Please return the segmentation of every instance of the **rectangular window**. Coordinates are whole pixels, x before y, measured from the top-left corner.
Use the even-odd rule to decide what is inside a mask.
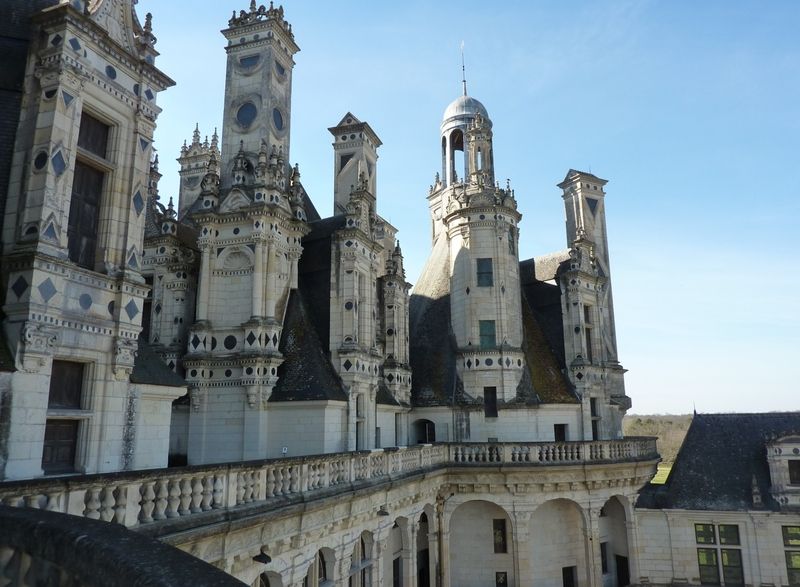
[[[83,111],[81,118],[78,141],[78,147],[84,149],[90,153],[101,158],[107,158],[107,150],[109,133],[110,127],[94,117]]]
[[[492,349],[496,347],[495,320],[480,320],[479,323],[480,349]]]
[[[800,551],[786,551],[785,555],[786,557],[787,572],[789,585],[800,585]]]
[[[486,287],[493,286],[493,271],[492,258],[479,258],[477,261],[477,285],[481,287]]]
[[[577,583],[576,576],[577,578],[577,567],[574,566],[562,567],[562,587],[576,587]]]
[[[508,584],[508,577],[507,572],[496,572],[495,575],[496,576],[495,585],[497,587],[506,587]]]
[[[792,485],[800,485],[800,460],[788,460],[789,474],[789,483]]]
[[[70,260],[87,269],[94,269],[100,206],[105,174],[81,161],[76,161],[74,170],[70,210],[68,222],[68,252]]]
[[[46,419],[46,423],[42,459],[42,468],[45,474],[51,474],[66,473],[74,471],[78,432],[79,420]]]
[[[554,440],[557,442],[563,442],[567,440],[567,424],[554,424]]]
[[[800,526],[783,526],[782,530],[784,546],[789,547],[800,547]]]
[[[402,576],[401,557],[393,558],[392,571],[392,583],[393,587],[402,587]]]
[[[67,361],[53,360],[48,402],[48,408],[55,409],[81,409],[81,399],[85,364]]]
[[[592,417],[599,417],[598,407],[596,398],[590,398],[590,413]]]
[[[608,562],[608,543],[603,541],[600,545],[601,565],[602,573],[605,574],[609,573]]]
[[[586,359],[589,363],[593,363],[593,355],[592,332],[592,328],[585,328]]]
[[[484,401],[485,417],[495,418],[498,416],[497,403],[497,394],[496,387],[484,387]]]
[[[594,418],[591,422],[592,440],[598,440],[599,438],[599,421],[595,419]]]
[[[507,546],[506,523],[506,519],[493,519],[493,543],[494,553],[508,553]]]
[[[69,259],[80,266],[89,269],[94,269],[101,200],[106,173],[99,167],[107,156],[110,127],[84,111],[81,116],[78,140],[78,159],[75,163],[67,231]]]
[[[738,525],[720,524],[718,527],[719,540],[720,544],[727,545],[739,545],[740,541]]]
[[[715,549],[703,548],[697,548],[699,571],[701,584],[720,585],[717,558],[717,552]]]
[[[592,306],[588,305],[584,305],[584,316],[585,324],[590,325],[593,323],[592,320]]]
[[[79,419],[56,419],[48,418],[46,422],[44,443],[42,457],[42,468],[46,474],[70,472],[74,469],[79,427]],[[80,410],[82,406],[82,395],[84,375],[84,364],[58,360],[53,360],[48,401],[48,409],[57,410]]]
[[[695,524],[695,528],[696,544],[716,544],[715,532],[713,524]]]
[[[724,583],[729,586],[736,585],[744,585],[741,552],[739,549],[721,549],[721,558]]]

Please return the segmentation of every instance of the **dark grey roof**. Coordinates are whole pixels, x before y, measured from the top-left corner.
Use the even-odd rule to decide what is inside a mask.
[[[187,387],[186,381],[168,367],[149,344],[140,340],[133,370],[130,376],[130,381],[133,383],[177,387]]]
[[[649,508],[734,511],[754,509],[752,498],[753,476],[760,491],[765,509],[778,510],[778,505],[769,494],[770,480],[765,444],[772,438],[800,433],[800,412],[753,414],[696,414],[693,419],[665,485],[648,485],[641,491],[636,507]]]
[[[284,356],[284,361],[278,369],[278,381],[269,401],[348,400],[341,380],[331,364],[312,322],[312,317],[301,290],[293,290],[289,298],[279,349]]]
[[[569,260],[569,249],[560,251],[529,259],[520,262],[520,279],[524,283],[534,280],[541,281],[548,281],[556,279],[558,273],[563,264]]]
[[[463,388],[457,375],[455,345],[450,324],[450,294],[435,299],[416,294],[411,296],[410,305],[410,363],[413,375],[411,395],[413,405],[423,406],[430,405],[451,405],[460,394]]]

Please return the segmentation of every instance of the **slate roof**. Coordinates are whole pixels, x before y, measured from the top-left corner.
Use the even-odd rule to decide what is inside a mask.
[[[456,369],[456,343],[450,327],[449,255],[444,238],[436,241],[431,254],[410,302],[410,362],[414,376],[412,386],[412,404],[419,406],[433,405],[474,404],[478,401],[466,394]],[[520,381],[515,399],[498,407],[511,407],[544,403],[574,403],[578,401],[564,371],[565,367],[560,287],[537,279],[535,259],[520,263],[523,330],[523,350],[528,368]],[[566,253],[557,253],[546,267],[554,276]]]
[[[777,511],[780,507],[769,494],[770,480],[765,444],[773,438],[800,433],[800,412],[755,414],[695,414],[666,483],[662,485],[647,485],[640,493],[636,506],[643,508],[735,511],[755,509],[752,502],[752,484],[754,475],[762,497],[764,509]]]
[[[130,376],[131,383],[178,387],[188,387],[183,378],[171,370],[149,344],[140,339],[137,353],[134,363],[134,367]]]
[[[312,318],[302,290],[293,290],[289,298],[279,349],[284,357],[284,361],[278,369],[278,381],[270,398],[269,402],[286,401],[335,400],[347,401],[347,397],[342,382],[330,362],[312,322]]]

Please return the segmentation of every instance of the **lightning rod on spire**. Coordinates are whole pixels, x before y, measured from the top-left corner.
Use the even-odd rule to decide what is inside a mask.
[[[461,48],[462,73],[462,79],[463,95],[467,97],[467,89],[465,72],[464,49],[464,41],[462,40],[460,48]]]

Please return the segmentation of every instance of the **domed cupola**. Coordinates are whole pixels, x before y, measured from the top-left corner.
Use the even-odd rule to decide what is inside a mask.
[[[491,136],[492,123],[484,105],[478,100],[465,93],[449,104],[444,112],[441,127],[442,165],[442,178],[445,186],[466,181],[476,169],[471,168],[471,157],[464,157],[467,146],[468,131],[478,122]]]

